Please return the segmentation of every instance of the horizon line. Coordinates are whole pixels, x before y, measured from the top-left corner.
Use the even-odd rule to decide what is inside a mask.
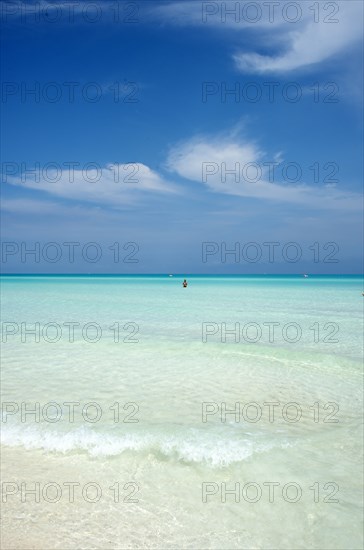
[[[364,277],[364,273],[301,273],[237,273],[228,273],[224,274],[220,273],[141,273],[84,273],[79,273],[0,273],[0,276],[51,276],[65,276],[70,277],[74,276],[101,277],[177,277],[247,277],[275,277],[279,276],[300,277],[307,275],[307,277],[320,277],[324,276],[328,277],[347,276],[351,276]]]

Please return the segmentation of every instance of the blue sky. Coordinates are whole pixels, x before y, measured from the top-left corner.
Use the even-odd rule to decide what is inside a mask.
[[[362,1],[319,2],[312,11],[313,2],[282,2],[270,12],[264,2],[158,2],[79,2],[2,2],[2,227],[4,272],[165,273],[362,273]],[[138,263],[116,261],[109,247],[118,241],[122,261],[134,246]],[[90,242],[96,242],[102,255],[93,263],[80,252]],[[213,242],[212,253],[202,261],[203,242]],[[258,254],[256,262],[246,259],[247,242]],[[71,263],[66,242],[78,243]],[[294,249],[303,252],[296,262],[286,260]],[[273,261],[269,261],[267,244],[276,243]],[[23,252],[32,247],[39,251],[39,258]],[[238,250],[239,255],[224,255],[224,248]],[[287,254],[287,243],[296,243]]]

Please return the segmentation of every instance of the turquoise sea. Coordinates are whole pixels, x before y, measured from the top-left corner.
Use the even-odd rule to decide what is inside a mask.
[[[2,538],[4,548],[65,549],[147,548],[250,549],[362,549],[362,526],[362,441],[363,280],[360,276],[168,276],[79,276],[2,276],[1,283],[2,351]],[[190,284],[182,288],[184,277]]]

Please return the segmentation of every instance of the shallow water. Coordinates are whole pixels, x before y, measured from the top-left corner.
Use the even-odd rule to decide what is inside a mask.
[[[189,277],[189,288],[181,289],[181,277],[2,277],[2,398],[3,402],[2,449],[3,493],[9,493],[3,507],[3,540],[7,548],[297,548],[354,549],[362,547],[361,507],[362,503],[362,408],[361,375],[363,342],[362,281],[359,277]],[[68,482],[79,483],[71,502]],[[34,495],[25,493],[25,488],[39,490],[39,503]],[[36,328],[36,336],[25,331]],[[119,482],[119,503],[115,492]]]

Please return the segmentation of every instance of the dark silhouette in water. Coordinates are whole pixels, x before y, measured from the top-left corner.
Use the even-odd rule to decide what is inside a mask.
[[[185,278],[183,282],[183,286],[185,289],[188,285],[188,284]]]

